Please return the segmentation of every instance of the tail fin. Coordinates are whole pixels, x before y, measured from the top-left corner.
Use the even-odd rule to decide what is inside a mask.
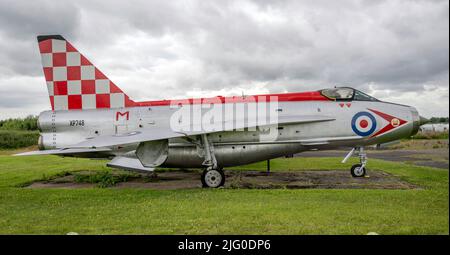
[[[43,35],[37,37],[39,45],[45,77],[47,84],[52,110],[77,110],[107,108],[112,108],[129,107],[135,104],[124,92],[111,81],[98,69],[67,41],[60,35]]]

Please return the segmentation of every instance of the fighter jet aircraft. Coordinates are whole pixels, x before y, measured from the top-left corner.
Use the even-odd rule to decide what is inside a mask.
[[[365,177],[367,160],[364,146],[385,143],[416,134],[423,121],[414,107],[381,101],[358,90],[348,87],[341,87],[308,92],[226,97],[198,98],[139,102],[135,102],[82,54],[60,35],[45,35],[37,37],[52,110],[43,112],[39,115],[38,124],[40,130],[39,151],[27,152],[18,155],[52,155],[110,159],[108,166],[135,171],[153,171],[156,167],[205,168],[200,180],[204,187],[216,188],[224,185],[225,177],[223,167],[243,165],[311,150],[323,150],[345,147],[351,148],[344,161],[356,153],[361,163],[351,166],[351,176],[356,177]]]

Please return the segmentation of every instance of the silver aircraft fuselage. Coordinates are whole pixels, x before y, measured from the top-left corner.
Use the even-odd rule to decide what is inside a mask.
[[[378,101],[350,101],[346,102],[332,101],[290,101],[277,103],[276,110],[279,117],[302,116],[323,116],[334,119],[330,121],[325,121],[262,127],[221,132],[215,132],[208,134],[208,138],[214,147],[214,152],[219,166],[236,166],[289,155],[310,150],[324,150],[342,147],[356,147],[384,143],[413,135],[418,131],[420,119],[417,111],[414,107]],[[149,132],[153,129],[171,129],[170,117],[179,109],[165,105],[161,106],[148,106],[112,109],[100,109],[73,111],[44,111],[39,116],[38,122],[41,133],[39,144],[41,150],[62,148],[99,136],[123,136],[142,130]],[[196,145],[190,141],[183,138],[170,138],[168,142],[168,151],[167,156],[159,167],[201,167],[204,160]],[[372,114],[375,118],[375,127],[371,135],[365,136],[355,133],[354,120],[358,113],[371,111],[375,110],[381,114]],[[110,151],[75,154],[72,156],[83,157],[94,157],[111,158],[135,151],[140,143],[129,144],[109,147]],[[391,128],[383,132],[390,123],[385,119],[383,114],[392,116],[403,121],[402,125]],[[235,108],[258,107],[258,102],[234,103]],[[267,142],[259,136],[268,132],[276,132],[276,138]],[[203,109],[201,113],[206,115],[209,109]],[[236,118],[230,115],[230,119]]]

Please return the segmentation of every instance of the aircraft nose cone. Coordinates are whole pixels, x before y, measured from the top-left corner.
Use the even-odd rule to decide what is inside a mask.
[[[420,126],[424,125],[430,122],[430,120],[422,116],[420,116],[416,108],[412,107],[410,107],[411,112],[412,116],[413,124],[413,128],[411,134],[411,136],[417,134],[420,128]]]
[[[430,122],[430,120],[422,116],[419,116],[419,125],[421,126],[426,124]]]

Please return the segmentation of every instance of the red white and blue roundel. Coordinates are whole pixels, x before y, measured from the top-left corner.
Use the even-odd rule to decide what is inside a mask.
[[[358,135],[363,136],[368,136],[372,134],[376,129],[377,123],[375,118],[372,114],[368,112],[362,111],[363,112],[359,112],[353,116],[351,123],[352,128],[354,132]]]

